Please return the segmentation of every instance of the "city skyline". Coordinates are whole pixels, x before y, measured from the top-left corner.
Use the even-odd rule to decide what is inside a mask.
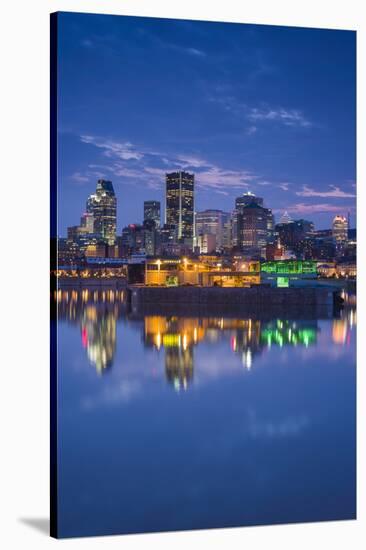
[[[96,179],[112,180],[118,202],[117,235],[125,225],[141,220],[142,200],[157,200],[164,204],[165,173],[184,170],[195,174],[195,211],[216,208],[231,212],[236,197],[249,190],[262,197],[278,219],[287,210],[292,218],[311,219],[319,229],[330,228],[334,215],[350,215],[355,227],[355,38],[352,32],[266,26],[72,14],[60,14],[59,38],[63,53],[59,61],[60,88],[59,121],[59,235],[66,235],[66,228],[76,223],[84,209],[85,197],[94,192]]]
[[[98,189],[106,185],[110,186],[115,203],[113,207],[115,220],[112,231],[116,237],[124,233],[122,231],[131,225],[142,224],[149,220],[153,220],[157,230],[163,227],[165,223],[174,221],[171,217],[176,214],[167,214],[167,202],[171,201],[166,190],[162,199],[147,200],[142,198],[141,210],[139,218],[135,220],[131,220],[123,226],[121,232],[118,234],[118,203],[115,194],[112,181],[100,179],[96,182],[97,190],[97,194],[91,193],[85,200],[86,207],[79,214],[82,231],[93,234],[94,230],[87,231],[87,217],[92,215],[94,206],[91,206],[98,194]],[[203,208],[199,211],[194,208],[194,198],[191,205],[194,216],[192,223],[193,228],[197,228],[197,218],[207,213],[217,212],[229,217],[232,226],[235,226],[235,221],[236,213],[241,206],[252,205],[257,204],[267,212],[269,219],[265,225],[273,230],[276,225],[286,224],[294,221],[304,221],[305,219],[298,216],[290,216],[286,210],[280,215],[275,216],[272,209],[267,205],[264,207],[265,198],[257,196],[248,189],[244,193],[235,198],[233,207],[227,211],[220,208]],[[331,229],[336,219],[344,219],[347,223],[348,230],[352,228],[350,221],[350,209],[345,217],[340,213],[333,215],[329,221],[329,226],[323,229]],[[195,175],[182,171],[183,172],[166,173],[165,185],[170,186],[169,177],[177,175],[179,181],[182,173],[189,177],[194,181]],[[78,227],[74,224],[66,228],[66,233]],[[177,205],[173,205],[171,208],[179,210],[178,201]],[[176,223],[177,229],[181,222],[177,218]],[[100,227],[99,231],[101,239],[103,240],[102,234],[103,232]],[[313,223],[313,230],[319,229]],[[194,190],[191,197],[195,197]],[[310,216],[308,221],[312,223]],[[100,211],[105,214],[104,210]],[[193,230],[194,235],[196,230]],[[96,225],[94,221],[93,226]]]

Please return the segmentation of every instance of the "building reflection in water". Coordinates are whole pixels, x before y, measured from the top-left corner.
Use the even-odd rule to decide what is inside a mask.
[[[357,316],[356,309],[352,308],[348,308],[341,311],[340,318],[334,319],[332,327],[332,339],[335,344],[344,346],[346,345],[350,345],[351,339],[351,333],[353,329],[357,323]]]
[[[90,364],[101,374],[111,368],[116,350],[116,331],[117,319],[122,316],[124,309],[124,292],[116,290],[91,290],[85,289],[80,291],[74,290],[59,290],[54,294],[58,304],[58,313],[59,319],[66,319],[70,322],[80,326],[82,345],[86,350]]]
[[[196,344],[203,339],[205,335],[205,331],[202,325],[205,321],[198,318],[186,318],[154,316],[147,316],[144,320],[144,341],[146,347],[154,347],[158,350],[163,347],[165,354],[165,368],[166,380],[173,385],[178,392],[181,388],[186,389],[193,379],[194,361],[194,353],[193,349]]]
[[[166,379],[176,390],[187,389],[193,381],[194,373],[194,347],[203,341],[208,345],[217,343],[221,340],[227,341],[228,348],[241,357],[242,364],[247,370],[251,369],[256,358],[265,350],[275,346],[309,346],[316,344],[319,330],[317,320],[304,321],[300,320],[294,321],[279,319],[268,321],[253,319],[244,319],[213,317],[186,317],[152,315],[144,317],[144,343],[146,347],[164,351],[165,373]],[[111,368],[116,351],[116,328],[118,319],[129,314],[123,290],[58,290],[54,295],[58,308],[58,316],[60,320],[64,319],[80,327],[81,343],[85,349],[90,363],[100,374]],[[341,311],[340,316],[332,321],[332,336],[334,344],[345,345],[350,344],[350,333],[356,324],[356,308],[348,306]],[[140,318],[136,319],[136,328],[140,327]]]
[[[194,346],[203,340],[208,343],[215,343],[222,339],[228,340],[231,350],[241,355],[243,365],[246,369],[250,370],[256,356],[260,355],[264,349],[274,346],[310,346],[317,342],[318,325],[317,321],[290,321],[278,319],[270,322],[250,319],[198,318],[192,318],[153,316],[147,316],[144,320],[144,338],[145,346],[154,348],[158,350],[164,348],[166,377],[176,390],[186,389],[193,380],[194,368]]]

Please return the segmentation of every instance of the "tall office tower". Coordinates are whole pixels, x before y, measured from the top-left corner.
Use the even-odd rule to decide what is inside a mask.
[[[238,213],[237,220],[238,245],[245,253],[254,255],[256,256],[261,254],[262,250],[267,245],[268,231],[267,226],[268,214],[268,210],[258,204],[252,203],[241,208]]]
[[[144,226],[139,224],[130,224],[123,228],[120,243],[122,250],[123,255],[137,254],[144,251]]]
[[[87,213],[92,214],[94,219],[94,231],[106,244],[111,245],[115,244],[116,234],[117,202],[112,182],[107,180],[99,179],[97,183],[96,193],[89,196],[87,202]]]
[[[235,203],[235,208],[238,209],[241,207],[243,207],[254,204],[259,206],[263,206],[263,198],[259,197],[258,197],[249,191],[238,197],[236,198]]]
[[[165,224],[177,226],[177,238],[182,240],[189,239],[193,239],[194,235],[194,175],[183,171],[179,171],[166,174],[166,197],[165,220]]]
[[[305,251],[305,249],[308,245],[307,240],[314,236],[314,226],[313,222],[303,219],[293,220],[289,222],[278,223],[275,227],[276,233],[282,246],[283,245],[297,254],[295,256],[301,257]]]
[[[333,220],[332,227],[332,234],[333,240],[336,246],[337,247],[341,247],[345,245],[348,240],[348,221],[346,217],[340,215],[336,215]]]
[[[84,233],[93,233],[94,231],[94,217],[92,213],[85,212],[82,216],[80,222],[80,227],[84,229],[82,230],[86,232]]]
[[[228,226],[228,221],[230,218],[230,214],[219,210],[209,209],[201,212],[197,212],[195,216],[195,237],[197,238],[204,235],[214,235],[216,238],[216,249],[219,250],[225,247],[229,247],[231,245],[228,241],[228,229],[230,237],[230,230]]]
[[[161,224],[161,219],[160,215],[161,211],[161,206],[159,201],[149,200],[151,201],[144,201],[144,221],[149,220],[153,220],[155,223],[155,228],[159,228]]]
[[[273,243],[274,243],[276,239],[275,238],[275,219],[271,209],[267,209],[267,241]]]
[[[222,236],[221,243],[222,249],[227,250],[231,248],[232,246],[232,222],[231,213],[227,212],[223,212],[222,217]]]
[[[144,248],[146,255],[151,256],[155,256],[158,242],[158,231],[156,227],[156,222],[154,219],[150,219],[146,218],[143,223],[144,243]],[[160,202],[159,205],[160,208]]]
[[[248,192],[235,199],[235,208],[232,217],[232,245],[254,255],[258,255],[268,242],[272,240],[274,225],[274,219],[272,211],[263,206],[263,198],[255,196],[253,193]]]

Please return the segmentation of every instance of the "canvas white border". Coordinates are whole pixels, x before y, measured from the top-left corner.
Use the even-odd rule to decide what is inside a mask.
[[[54,544],[62,544],[69,548],[142,548],[146,545],[160,550],[208,547],[212,549],[227,547],[302,549],[327,547],[335,549],[348,547],[357,550],[364,547],[366,518],[365,488],[366,444],[365,420],[366,416],[366,378],[363,359],[365,355],[364,283],[365,247],[362,242],[366,221],[362,213],[365,206],[365,145],[366,99],[365,64],[366,31],[361,3],[356,1],[307,0],[302,2],[261,0],[251,3],[232,0],[214,4],[203,0],[187,0],[183,2],[163,0],[40,0],[33,2],[14,0],[2,6],[0,41],[1,71],[1,147],[4,157],[1,174],[2,190],[2,204],[0,220],[2,229],[1,294],[2,339],[1,370],[1,438],[0,499],[1,525],[0,540],[4,548],[44,549]],[[49,312],[48,300],[49,124],[49,13],[56,10],[271,24],[358,30],[358,243],[358,329],[359,339],[358,362],[358,520],[354,521],[160,534],[56,541],[49,538],[30,522],[45,528],[48,515],[48,463],[49,397],[48,356]]]

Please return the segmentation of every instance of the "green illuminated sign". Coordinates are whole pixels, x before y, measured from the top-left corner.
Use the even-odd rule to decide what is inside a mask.
[[[166,286],[171,287],[173,287],[178,286],[178,277],[176,276],[167,276],[166,279]]]
[[[289,286],[289,281],[288,277],[283,277],[281,276],[277,278],[277,287],[284,288],[288,288]]]
[[[265,273],[274,274],[294,275],[299,274],[317,274],[316,262],[310,260],[306,261],[298,260],[280,260],[278,261],[273,261],[263,262],[261,265],[261,272]]]

